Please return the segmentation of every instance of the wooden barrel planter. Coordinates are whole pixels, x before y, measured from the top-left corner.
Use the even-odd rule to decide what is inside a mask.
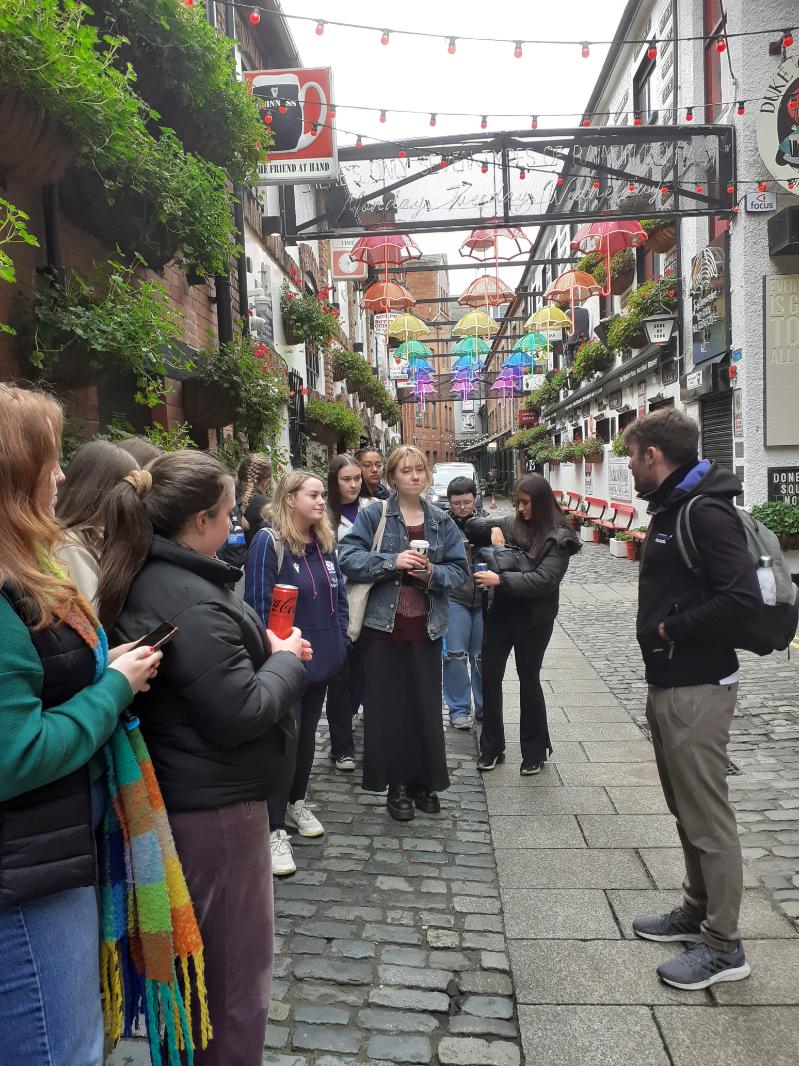
[[[192,426],[198,429],[207,430],[228,425],[234,421],[236,413],[236,405],[234,396],[220,385],[194,377],[186,379],[182,384],[182,399],[184,414]]]
[[[53,184],[63,174],[69,154],[68,144],[54,123],[40,110],[20,93],[12,89],[0,90],[0,168],[8,178],[20,178],[35,177],[40,184]]]
[[[673,250],[676,244],[677,236],[676,226],[668,225],[649,233],[648,241],[649,246],[655,251],[661,254],[665,254]]]

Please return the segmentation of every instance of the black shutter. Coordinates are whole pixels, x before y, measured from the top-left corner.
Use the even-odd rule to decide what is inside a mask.
[[[733,449],[732,392],[718,396],[710,397],[702,401],[701,414],[702,455],[731,470],[734,468]]]

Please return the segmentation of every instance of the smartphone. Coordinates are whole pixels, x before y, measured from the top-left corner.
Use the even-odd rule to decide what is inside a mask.
[[[139,645],[151,647],[157,650],[170,642],[179,633],[179,628],[170,622],[164,622],[155,629],[143,637],[138,642]]]

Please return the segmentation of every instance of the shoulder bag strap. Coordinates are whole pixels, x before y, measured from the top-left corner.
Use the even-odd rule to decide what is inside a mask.
[[[701,494],[693,497],[679,508],[676,524],[676,534],[677,546],[682,562],[686,567],[696,578],[701,579],[705,573],[690,523],[690,517],[691,511],[697,502],[705,497]]]
[[[372,545],[372,551],[379,551],[381,546],[387,518],[388,499],[382,502],[382,513],[374,537]]]

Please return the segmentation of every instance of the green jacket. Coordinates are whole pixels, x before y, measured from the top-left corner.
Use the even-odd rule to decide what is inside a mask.
[[[43,708],[41,700],[43,673],[41,662],[26,626],[6,598],[0,595],[0,803],[62,778],[86,765],[111,734],[121,713],[134,697],[128,681],[120,671],[108,670],[99,682],[84,689],[60,705]]]

